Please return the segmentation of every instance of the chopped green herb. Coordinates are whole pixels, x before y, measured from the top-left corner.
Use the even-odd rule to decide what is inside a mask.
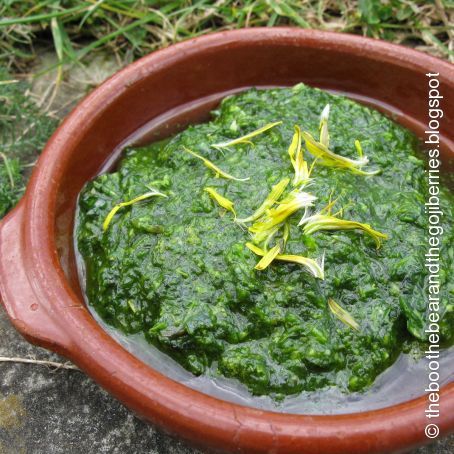
[[[406,345],[426,345],[428,322],[423,247],[429,223],[423,207],[426,190],[424,167],[418,153],[418,141],[410,132],[378,112],[340,96],[301,85],[291,88],[249,91],[224,99],[210,122],[195,125],[169,139],[139,148],[129,147],[114,172],[103,174],[88,183],[80,195],[76,232],[78,248],[85,264],[87,299],[106,322],[128,334],[140,334],[195,375],[209,374],[242,382],[252,394],[276,398],[337,387],[341,393],[366,390],[380,373],[393,364]],[[294,171],[287,153],[295,124],[302,125],[328,148],[343,150],[359,138],[370,158],[384,173],[370,178],[359,178],[347,171],[324,167],[306,150],[301,133],[302,146],[310,168],[317,162],[310,184],[293,187]],[[449,272],[453,258],[450,253],[454,204],[446,186],[439,182],[445,240],[440,258],[440,338],[449,346],[453,341],[454,308],[449,302]],[[242,133],[275,120],[282,119],[284,125],[260,136],[242,153],[213,152],[216,165],[236,176],[250,176],[250,183],[214,178],[214,174],[192,156],[183,156],[182,145],[196,151]],[[374,242],[362,228],[333,235],[317,232],[306,234],[298,222],[309,203],[314,215],[364,222],[381,232],[390,234],[378,253],[363,244]],[[142,193],[144,182],[171,196],[169,203],[144,203],[129,215],[117,216],[103,236],[99,234],[105,215],[118,202]],[[358,333],[342,325],[327,304],[331,297],[349,311],[361,329]],[[299,211],[287,207],[302,190],[317,200],[306,199]],[[315,113],[324,110],[323,116],[328,122],[327,103],[331,108],[328,136]],[[336,195],[344,208],[351,203],[355,214],[349,216],[334,208]],[[11,185],[0,158],[4,186]],[[234,224],[234,210],[248,223]],[[360,144],[355,143],[358,159],[364,159]],[[204,186],[211,186],[216,193],[203,192]],[[255,234],[244,227],[262,227]],[[296,163],[298,142],[293,155]],[[221,216],[226,209],[233,213]]]

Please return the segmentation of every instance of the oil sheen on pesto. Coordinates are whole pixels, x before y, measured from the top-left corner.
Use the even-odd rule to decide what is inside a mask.
[[[89,301],[105,321],[126,333],[143,333],[146,339],[197,375],[207,372],[239,380],[255,395],[284,396],[334,385],[345,391],[360,391],[372,384],[376,376],[394,362],[399,353],[418,343],[423,349],[427,334],[427,283],[425,260],[428,221],[424,209],[427,188],[423,161],[418,157],[416,137],[381,114],[349,100],[301,84],[289,89],[251,90],[224,100],[209,123],[192,126],[169,140],[141,148],[127,148],[116,172],[97,177],[81,192],[78,215],[77,242],[86,267],[86,293]],[[382,171],[374,176],[355,175],[351,171],[315,165],[310,192],[316,196],[314,212],[326,207],[332,192],[339,197],[336,206],[345,208],[343,218],[366,223],[389,236],[378,250],[372,238],[357,231],[320,231],[307,236],[297,224],[303,214],[292,216],[286,253],[316,258],[325,254],[325,280],[317,279],[298,264],[274,261],[263,271],[254,270],[258,257],[244,245],[250,240],[249,232],[234,222],[232,214],[217,205],[204,188],[210,188],[234,203],[237,216],[244,219],[258,208],[275,184],[294,173],[287,151],[296,124],[318,138],[320,113],[328,102],[332,108],[329,119],[330,149],[341,155],[356,159],[355,139],[359,139],[370,162],[367,168]],[[442,340],[452,344],[454,313],[447,296],[454,291],[447,277],[453,265],[452,196],[443,188],[441,198],[444,214],[440,306]],[[211,147],[277,121],[282,123],[253,138],[253,145],[245,143],[222,149]],[[119,209],[105,232],[102,224],[113,206],[149,192],[151,188],[166,194]],[[231,175],[250,177],[246,182],[221,178],[183,149],[193,150]],[[334,316],[327,303],[331,298],[351,315],[360,328],[355,331]]]

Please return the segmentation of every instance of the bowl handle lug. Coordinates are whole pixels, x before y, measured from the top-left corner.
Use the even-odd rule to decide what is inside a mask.
[[[24,205],[23,201],[0,222],[0,298],[13,325],[28,341],[62,354],[69,350],[70,339],[58,323],[58,317],[52,306],[52,302],[41,300],[37,291],[31,283],[27,275],[24,263],[24,246],[22,236],[22,224]]]

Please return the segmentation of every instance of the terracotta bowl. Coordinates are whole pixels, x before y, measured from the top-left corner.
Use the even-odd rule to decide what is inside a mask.
[[[227,93],[250,86],[285,86],[301,82],[346,93],[396,115],[396,119],[421,134],[427,121],[428,72],[439,73],[444,109],[441,132],[445,157],[454,150],[454,69],[448,63],[402,47],[360,37],[307,30],[275,28],[271,29],[249,29],[215,34],[187,41],[149,55],[114,75],[82,101],[52,136],[39,160],[22,201],[0,224],[0,291],[4,306],[15,327],[29,341],[64,355],[142,418],[194,443],[219,452],[311,454],[320,453],[350,454],[401,451],[428,441],[424,435],[426,396],[380,410],[333,416],[290,415],[258,410],[216,399],[175,382],[135,358],[105,333],[91,316],[83,302],[76,274],[73,249],[73,223],[77,196],[83,185],[97,174],[124,144],[142,127],[150,131],[149,138],[169,134],[189,123],[205,119],[208,111]],[[441,415],[438,421],[442,436],[454,430],[454,382],[445,386],[441,393]]]

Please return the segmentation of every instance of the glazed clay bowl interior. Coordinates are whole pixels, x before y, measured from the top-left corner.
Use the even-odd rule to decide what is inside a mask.
[[[424,433],[427,398],[423,395],[419,398],[379,410],[339,415],[299,415],[264,411],[221,400],[191,389],[162,375],[130,354],[99,326],[85,306],[78,281],[73,248],[74,217],[77,197],[83,185],[112,163],[121,149],[142,131],[148,131],[145,141],[165,137],[192,122],[203,121],[224,95],[249,87],[289,86],[300,82],[344,93],[394,115],[398,121],[422,136],[427,122],[428,72],[439,73],[440,87],[444,97],[444,115],[440,130],[444,162],[453,154],[454,126],[454,72],[452,66],[435,58],[398,46],[359,37],[306,30],[274,28],[242,30],[215,34],[185,42],[154,53],[120,71],[83,100],[53,135],[40,158],[22,201],[0,224],[0,290],[3,303],[15,327],[30,341],[66,356],[108,391],[144,419],[172,433],[214,451],[253,453],[367,453],[401,451],[428,441]],[[454,387],[453,383],[442,387],[439,426],[443,436],[454,430]]]

